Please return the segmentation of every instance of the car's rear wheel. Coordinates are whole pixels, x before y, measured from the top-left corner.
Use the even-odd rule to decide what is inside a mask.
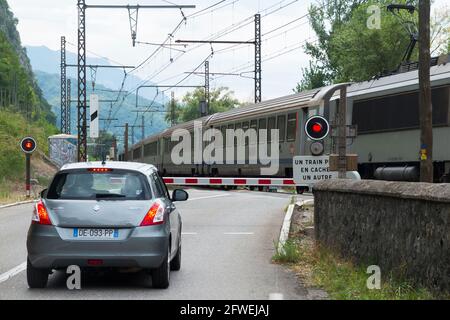
[[[170,277],[170,248],[169,246],[167,254],[163,261],[163,262],[160,267],[153,270],[152,273],[152,284],[153,288],[164,289],[168,288],[169,287]]]
[[[181,268],[181,241],[176,254],[172,261],[170,263],[170,269],[173,271],[179,271]]]
[[[29,259],[27,259],[27,280],[29,288],[45,288],[47,284],[48,280],[48,276],[49,274],[47,269],[41,269],[33,267]]]

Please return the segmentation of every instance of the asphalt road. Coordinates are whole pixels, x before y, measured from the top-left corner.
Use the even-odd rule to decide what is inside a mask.
[[[283,208],[290,202],[291,195],[276,193],[265,193],[245,191],[231,191],[189,190],[191,201],[176,204],[181,212],[183,220],[183,236],[182,267],[180,271],[171,273],[171,284],[167,290],[148,289],[144,285],[150,279],[144,273],[122,274],[110,273],[95,276],[82,274],[82,290],[68,290],[66,286],[66,273],[56,272],[50,276],[47,289],[28,289],[24,264],[26,260],[26,235],[32,213],[32,205],[23,205],[0,210],[0,300],[9,299],[183,299],[195,300],[210,299],[249,299],[309,299],[308,290],[299,285],[295,275],[282,266],[270,263],[274,250],[274,242],[278,239],[284,216]]]

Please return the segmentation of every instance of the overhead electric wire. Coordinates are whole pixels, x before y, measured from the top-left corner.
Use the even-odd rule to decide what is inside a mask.
[[[215,11],[238,2],[239,0],[232,1],[231,3],[223,4],[227,0],[223,0],[188,16],[187,17],[183,15],[183,19],[180,22],[161,45],[145,59],[134,69],[130,73],[135,72],[141,68],[146,64],[160,52],[164,45],[168,43],[173,36],[187,20]],[[254,15],[244,19],[213,34],[210,35],[205,39],[213,41],[232,33],[253,23]],[[264,17],[271,15],[299,1],[300,0],[294,0],[286,3],[286,0],[282,0],[266,8],[258,11],[263,14]],[[160,69],[149,77],[142,81],[140,85],[136,87],[136,88],[150,81],[164,71],[168,66],[172,65],[182,56],[187,53],[191,52],[206,44],[200,44],[192,48],[188,49],[185,53],[181,53],[173,59],[171,63],[165,65]],[[272,33],[300,20],[305,17],[300,17],[263,35],[263,36],[267,34]],[[122,99],[120,106],[116,110],[115,114],[117,113],[124,101],[135,89],[130,91]],[[192,75],[192,73],[182,79],[179,83],[181,83]],[[204,62],[203,62],[192,72],[195,72]],[[178,76],[174,76],[170,78],[175,78]],[[169,90],[169,89],[162,91],[165,92]],[[154,99],[155,100],[158,95],[156,95]],[[219,5],[224,4],[223,7]]]

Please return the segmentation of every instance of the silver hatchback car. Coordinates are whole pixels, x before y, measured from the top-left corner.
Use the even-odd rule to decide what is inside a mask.
[[[166,186],[154,166],[146,164],[119,162],[93,162],[66,165],[57,173],[49,187],[41,193],[41,199],[36,203],[27,237],[27,280],[30,288],[42,288],[47,285],[48,277],[54,269],[63,269],[73,265],[83,268],[129,268],[145,270],[151,274],[153,288],[168,288],[171,270],[179,270],[181,263],[181,239],[182,223],[180,214],[172,202],[188,200],[188,194],[182,190],[175,190],[171,197]]]

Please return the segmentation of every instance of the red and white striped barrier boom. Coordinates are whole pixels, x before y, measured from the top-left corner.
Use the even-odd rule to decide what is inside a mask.
[[[295,183],[293,179],[277,178],[215,178],[200,178],[172,177],[167,177],[163,179],[167,185],[194,186],[260,186],[295,186]]]

